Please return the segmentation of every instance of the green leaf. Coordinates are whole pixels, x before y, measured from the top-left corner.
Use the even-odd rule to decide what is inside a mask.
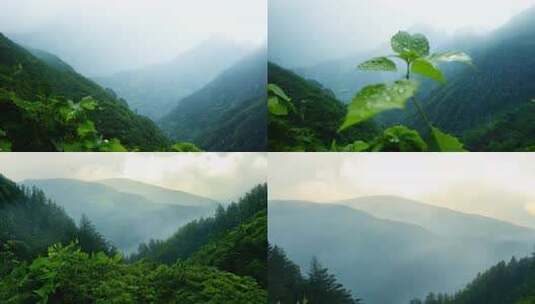
[[[444,133],[437,128],[433,127],[431,129],[433,138],[436,144],[439,151],[442,152],[466,152],[462,144],[459,139],[451,135]]]
[[[171,148],[172,151],[177,152],[202,152],[202,150],[195,145],[191,143],[175,143]]]
[[[82,109],[91,111],[95,109],[98,104],[98,102],[91,97],[84,97],[80,102],[80,104],[79,104]]]
[[[444,83],[446,80],[442,71],[431,62],[424,58],[418,58],[412,63],[411,67],[411,71],[413,72],[432,79],[438,82]]]
[[[271,93],[280,98],[286,101],[291,101],[291,98],[288,96],[286,94],[280,87],[274,84],[268,84],[268,93]]]
[[[408,99],[414,96],[418,88],[418,82],[411,80],[401,80],[389,85],[381,84],[368,86],[362,89],[353,99],[351,104],[349,105],[347,114],[344,122],[338,131],[341,131],[349,127],[371,118],[381,112],[393,109],[400,109],[404,107]]]
[[[373,71],[397,71],[397,68],[395,62],[386,57],[378,57],[361,63],[358,67],[358,69],[362,70]]]
[[[10,152],[12,148],[12,145],[10,141],[9,140],[0,138],[0,152]]]
[[[114,138],[115,139],[107,140],[108,139],[103,140],[103,142],[100,147],[100,151],[103,152],[128,152],[126,148],[121,144],[119,140]]]
[[[458,62],[467,64],[473,66],[472,58],[467,54],[463,52],[445,52],[443,53],[436,53],[429,56],[429,61],[434,62],[432,63],[447,62]]]
[[[268,102],[268,108],[270,113],[277,116],[285,116],[288,114],[288,110],[286,106],[281,103],[278,97],[274,96],[273,97],[269,97]]]
[[[96,132],[95,126],[94,125],[92,121],[88,120],[86,120],[86,121],[78,125],[77,132],[78,135],[82,137],[86,137],[88,135],[95,134]]]
[[[429,55],[430,45],[429,47],[429,42],[425,36],[421,34],[416,34],[412,35],[407,32],[401,31],[392,37],[391,42],[391,46],[394,52],[400,54],[400,57],[410,62],[411,61],[417,58]]]
[[[363,152],[367,151],[370,147],[371,146],[367,143],[363,141],[359,140],[360,141],[356,141],[352,144],[350,144],[344,147],[343,151],[346,152]]]

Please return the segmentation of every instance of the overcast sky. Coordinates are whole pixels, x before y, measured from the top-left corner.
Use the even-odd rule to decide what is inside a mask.
[[[227,201],[236,199],[243,195],[255,185],[266,181],[267,167],[266,155],[262,153],[151,153],[0,153],[0,173],[17,182],[27,179],[71,178],[89,181],[111,178],[126,178],[209,197],[214,199]]]
[[[388,41],[393,34],[403,29],[432,27],[436,31],[450,34],[461,31],[489,32],[504,24],[513,16],[534,5],[535,0],[402,0],[282,0],[269,0],[269,32],[270,58],[289,67],[305,65],[345,55],[356,50],[371,50]]]
[[[385,153],[360,154],[356,153],[274,153],[269,155],[269,169],[268,178],[270,199],[284,199],[305,200],[317,202],[330,202],[358,197],[374,195],[395,195],[470,213],[475,213],[509,221],[535,228],[535,154],[483,153],[458,154],[416,153],[389,154]]]
[[[2,1],[0,12],[0,32],[16,35],[33,33],[40,37],[24,40],[38,42],[32,47],[40,47],[64,57],[84,74],[93,74],[101,72],[100,61],[117,66],[113,71],[169,60],[212,36],[221,36],[248,45],[257,46],[266,42],[267,32],[267,0],[149,0],[17,0],[15,1]],[[95,66],[92,70],[89,63],[79,62],[79,58],[75,58],[77,50],[79,56],[91,57]],[[109,58],[98,58],[106,55]]]

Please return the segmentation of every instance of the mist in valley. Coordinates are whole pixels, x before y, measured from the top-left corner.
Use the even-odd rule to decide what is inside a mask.
[[[531,183],[534,177],[533,156],[527,153],[505,158],[500,154],[461,155],[419,154],[328,154],[295,153],[269,155],[269,161],[278,165],[269,170],[269,239],[271,244],[279,246],[306,274],[310,269],[310,261],[315,257],[332,272],[343,286],[366,303],[377,304],[381,303],[406,304],[414,298],[425,299],[429,292],[453,294],[461,290],[481,273],[500,262],[531,256],[535,243],[535,214],[532,209],[535,196]]]
[[[165,240],[175,233],[183,226],[193,221],[214,216],[219,206],[227,207],[231,202],[236,202],[255,186],[265,182],[266,159],[262,154],[214,154],[210,153],[196,154],[114,154],[51,154],[47,157],[47,162],[43,162],[43,155],[36,153],[10,155],[6,154],[0,156],[2,175],[29,189],[36,188],[42,190],[46,196],[63,209],[77,223],[81,223],[83,217],[87,218],[111,245],[124,254],[128,255],[136,253],[140,244],[147,243],[151,240]]]
[[[127,2],[116,0],[111,1],[55,0],[44,2],[36,0],[4,2],[0,14],[0,31],[23,45],[44,50],[59,56],[81,73],[90,77],[110,75],[122,71],[170,61],[208,40],[217,38],[231,41],[250,50],[266,42],[266,22],[267,14],[264,1],[254,1],[234,0],[223,3],[215,1],[174,1],[166,0],[150,1],[136,0]],[[219,50],[213,49],[215,55]]]
[[[487,1],[464,1],[460,0],[450,1],[433,1],[413,0],[405,1],[383,0],[343,0],[332,2],[317,0],[312,1],[300,0],[294,1],[274,0],[269,2],[269,60],[291,69],[309,67],[327,61],[348,58],[360,54],[371,54],[389,50],[389,40],[399,30],[422,33],[427,36],[435,49],[461,38],[485,36],[505,24],[514,16],[534,5],[532,0],[518,0],[494,2],[489,5]],[[353,69],[359,62],[355,62],[352,65]]]

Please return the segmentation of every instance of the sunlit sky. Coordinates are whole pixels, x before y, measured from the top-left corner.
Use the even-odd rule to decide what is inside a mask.
[[[426,28],[449,35],[458,32],[487,33],[503,25],[514,16],[535,5],[535,0],[496,0],[492,1],[478,0],[379,0],[269,0],[269,38],[271,59],[290,67],[308,65],[324,60],[345,56],[357,50],[369,50],[374,49],[388,41],[393,34],[400,30],[408,30],[415,27]]]
[[[399,196],[464,212],[479,214],[535,227],[535,154],[485,153],[456,154],[416,153],[393,154],[377,153],[368,154],[348,153],[295,153],[289,154],[275,153],[269,155],[269,169],[268,178],[270,199],[285,199],[304,200],[316,202],[333,202],[340,200],[373,195],[390,195]]]
[[[120,153],[0,153],[0,173],[17,182],[27,179],[71,178],[89,181],[111,178],[126,178],[196,194],[219,200],[236,200],[255,185],[266,181],[267,167],[267,160],[264,153]]]
[[[110,57],[115,56],[117,62],[124,64],[120,68],[136,65],[140,66],[169,60],[214,36],[221,37],[246,45],[256,46],[265,43],[267,35],[267,0],[228,0],[224,1],[210,0],[48,0],[19,0],[13,1],[3,0],[0,6],[0,31],[8,34],[35,33],[44,34],[44,39],[53,39],[62,43],[88,48],[98,54],[102,53]],[[68,58],[75,55],[67,51],[67,46],[57,46],[46,50]],[[91,70],[87,68],[81,72],[91,74]]]

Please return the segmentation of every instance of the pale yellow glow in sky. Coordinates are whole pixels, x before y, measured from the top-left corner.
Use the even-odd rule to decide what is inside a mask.
[[[265,153],[113,153],[2,153],[0,157],[0,173],[15,181],[21,181],[25,179],[71,178],[89,181],[111,178],[126,178],[201,195],[220,200],[233,200],[238,198],[255,185],[266,181],[267,161]]]
[[[278,153],[269,155],[269,169],[268,178],[270,199],[290,199],[327,202],[373,195],[392,195],[404,197],[465,212],[479,214],[535,227],[535,154],[483,153],[440,154],[436,153],[421,154],[413,153],[397,154],[374,153],[368,154],[346,153]]]

